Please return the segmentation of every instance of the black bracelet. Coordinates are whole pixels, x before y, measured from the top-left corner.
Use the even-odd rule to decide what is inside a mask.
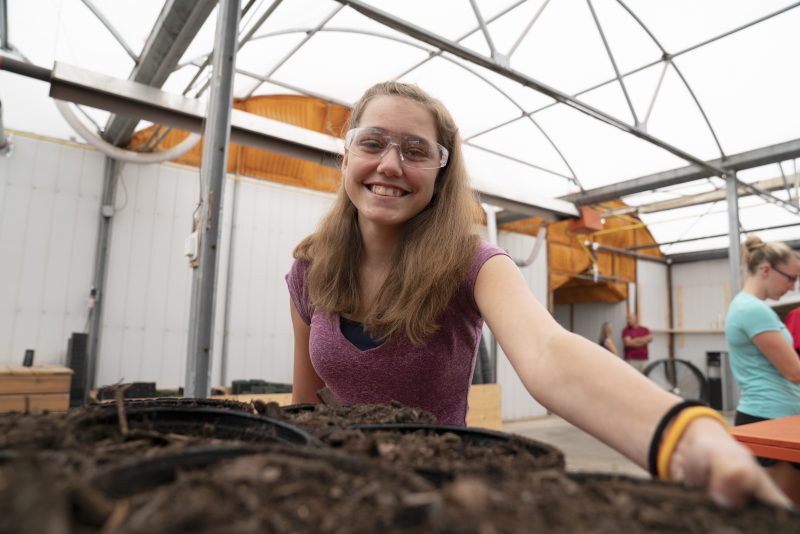
[[[652,437],[648,454],[648,466],[650,474],[654,477],[658,479],[657,459],[661,444],[663,432],[672,420],[683,410],[689,407],[698,406],[706,406],[706,404],[698,401],[687,400],[677,404],[668,410],[660,420]]]

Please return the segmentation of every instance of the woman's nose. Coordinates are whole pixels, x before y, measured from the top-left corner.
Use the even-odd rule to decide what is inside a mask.
[[[381,157],[379,166],[378,167],[378,171],[385,174],[398,175],[402,174],[402,158],[399,146],[393,143],[388,146],[388,148]]]

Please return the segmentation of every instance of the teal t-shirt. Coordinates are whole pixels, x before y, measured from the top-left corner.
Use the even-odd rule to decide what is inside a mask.
[[[725,322],[725,332],[733,374],[741,390],[741,395],[737,410],[748,415],[770,419],[800,414],[800,385],[793,384],[784,378],[774,365],[764,356],[751,339],[755,336],[766,331],[779,331],[792,346],[792,337],[774,310],[763,301],[750,293],[740,292],[731,302]]]

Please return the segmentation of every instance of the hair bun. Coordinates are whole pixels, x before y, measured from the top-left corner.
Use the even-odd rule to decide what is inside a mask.
[[[762,241],[759,237],[755,236],[749,236],[746,240],[744,245],[748,251],[756,250],[765,247],[766,243]]]

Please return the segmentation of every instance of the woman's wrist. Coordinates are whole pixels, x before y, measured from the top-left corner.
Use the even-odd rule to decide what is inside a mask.
[[[713,420],[727,432],[728,425],[724,418],[716,411],[706,406],[693,406],[682,408],[689,402],[684,402],[673,407],[662,422],[674,411],[679,410],[666,430],[657,455],[657,470],[659,478],[663,480],[670,480],[674,479],[671,472],[672,459],[679,445],[684,438],[686,433],[696,420],[708,418]],[[695,425],[691,433],[692,437],[689,443],[697,442],[698,437],[706,438],[706,434],[696,434],[699,427]],[[726,435],[727,440],[731,441],[730,437]],[[716,432],[712,432],[711,436],[715,436]],[[700,428],[707,426],[702,424]],[[696,448],[691,446],[690,450]]]
[[[710,465],[710,458],[704,458],[714,453],[715,444],[719,444],[719,439],[732,439],[726,427],[722,425],[720,421],[710,417],[698,417],[689,423],[678,442],[669,462],[669,480],[681,481],[691,484],[703,484],[704,474],[697,473],[693,466],[699,464]]]

